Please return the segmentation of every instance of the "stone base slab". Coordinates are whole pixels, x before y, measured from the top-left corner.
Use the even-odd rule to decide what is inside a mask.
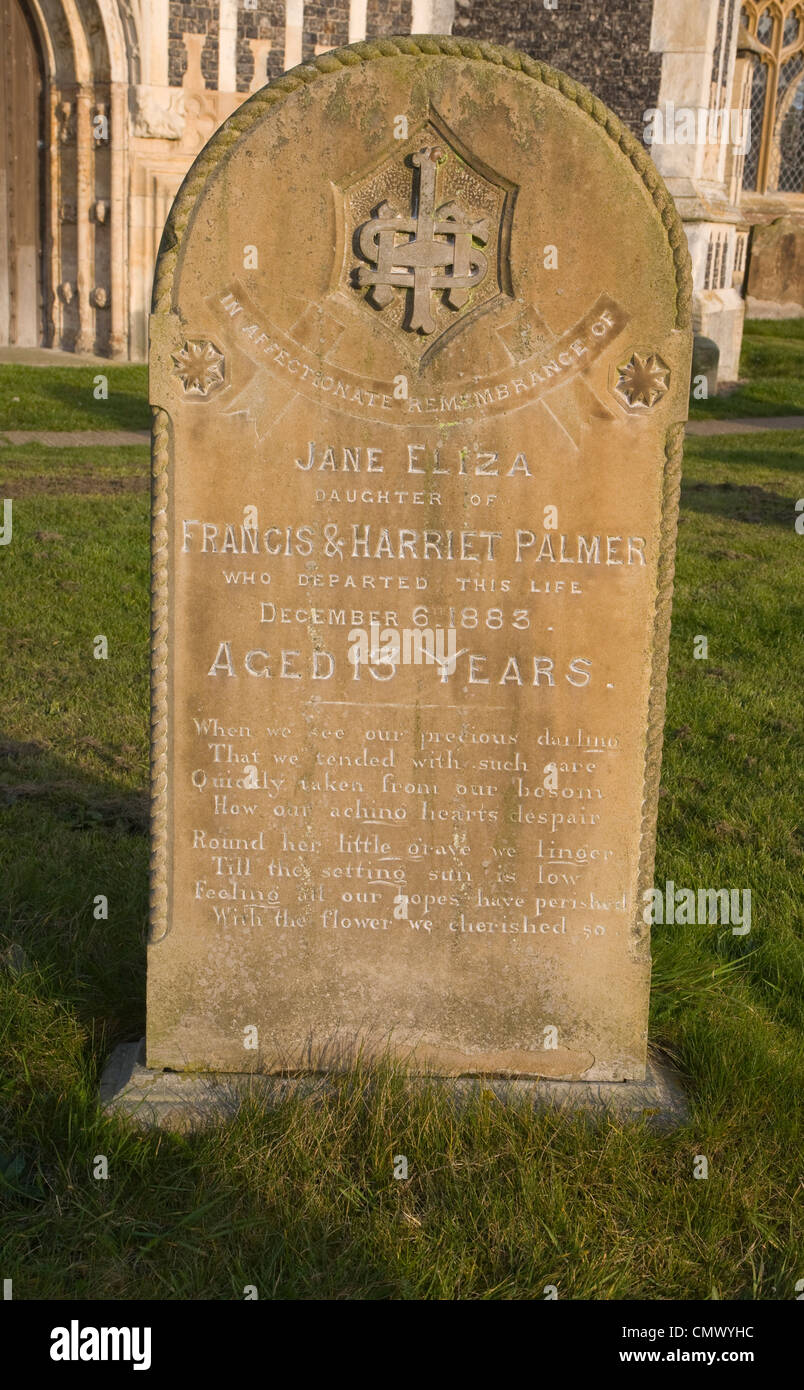
[[[148,1069],[144,1064],[145,1046],[143,1041],[118,1045],[104,1069],[100,1085],[100,1102],[106,1114],[119,1115],[139,1127],[188,1131],[233,1118],[245,1098],[257,1096],[267,1105],[274,1106],[292,1094],[325,1092],[330,1084],[327,1077],[319,1075],[292,1077],[246,1073],[183,1073]],[[529,1098],[537,1109],[551,1108],[574,1114],[579,1112],[593,1119],[607,1116],[634,1123],[644,1118],[655,1130],[666,1131],[688,1122],[688,1105],[677,1075],[667,1066],[651,1059],[644,1082],[597,1082],[465,1077],[443,1079],[459,1099],[480,1091],[492,1091],[499,1100]]]

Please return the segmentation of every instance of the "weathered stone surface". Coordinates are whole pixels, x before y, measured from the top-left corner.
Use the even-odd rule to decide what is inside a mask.
[[[437,39],[386,44],[384,57],[343,49],[261,91],[224,126],[196,163],[175,204],[159,260],[151,338],[151,392],[154,405],[154,856],[147,1051],[149,1067],[272,1072],[336,1068],[386,1047],[435,1072],[611,1081],[645,1078],[649,948],[640,895],[651,885],[679,470],[691,356],[687,251],[679,219],[646,154],[606,110],[567,78],[512,52],[479,45],[473,57]],[[456,638],[432,660],[404,661],[419,627]]]
[[[781,217],[766,225],[758,225],[753,228],[747,284],[747,311],[751,316],[769,318],[804,317],[804,228],[799,221],[791,217]]]

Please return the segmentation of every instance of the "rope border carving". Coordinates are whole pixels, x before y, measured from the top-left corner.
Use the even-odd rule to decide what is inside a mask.
[[[174,281],[182,240],[207,178],[238,140],[286,97],[324,75],[380,59],[404,56],[452,57],[490,63],[516,71],[559,92],[602,128],[639,174],[660,215],[673,256],[676,286],[675,328],[689,332],[691,325],[692,273],[685,232],[674,203],[646,150],[606,105],[569,76],[510,47],[443,36],[415,35],[363,42],[334,50],[295,68],[250,97],[221,126],[193,163],[177,194],[163,232],[155,270],[152,313],[165,314],[172,310]],[[169,618],[168,525],[169,416],[163,409],[154,408],[152,438],[151,731],[151,793],[150,942],[157,943],[169,931],[167,863],[168,807],[168,622]],[[658,566],[653,635],[654,639],[643,786],[643,815],[640,839],[638,909],[645,889],[652,886],[656,813],[661,763],[675,547],[675,526],[670,536],[664,532]],[[676,425],[667,432],[661,522],[676,505],[679,493],[684,426]],[[640,909],[635,916],[635,947],[646,940]]]
[[[222,125],[193,163],[175,198],[161,240],[155,273],[152,312],[169,312],[178,253],[192,210],[209,174],[242,135],[258,122],[269,108],[321,76],[378,59],[411,56],[445,56],[490,62],[521,73],[560,92],[602,127],[639,173],[661,216],[673,254],[676,277],[676,328],[690,327],[692,284],[689,254],[682,223],[674,203],[647,152],[613,112],[583,86],[561,72],[514,49],[485,42],[416,35],[355,44],[329,52],[295,68],[250,97]]]
[[[653,887],[656,833],[666,702],[666,691],[674,580],[677,521],[685,427],[682,423],[669,427],[665,440],[665,466],[662,491],[661,518],[662,530],[657,569],[657,585],[654,609],[653,642],[643,781],[643,800],[638,869],[637,903],[635,907],[633,946],[636,951],[647,951],[649,938],[642,913],[645,891]],[[666,525],[668,514],[674,518],[672,528]]]
[[[151,705],[150,732],[150,856],[149,879],[150,919],[149,942],[154,944],[165,936],[169,928],[168,907],[168,652],[169,588],[168,561],[169,550],[168,509],[170,442],[169,416],[165,410],[155,407],[152,412],[151,531],[151,616],[150,683]]]

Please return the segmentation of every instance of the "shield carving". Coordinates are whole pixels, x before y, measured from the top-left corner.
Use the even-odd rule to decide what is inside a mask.
[[[517,187],[478,159],[432,111],[428,120],[370,170],[360,174],[339,190],[343,213],[343,259],[339,287],[363,313],[393,335],[402,353],[422,364],[475,317],[513,298],[509,257],[510,234]]]

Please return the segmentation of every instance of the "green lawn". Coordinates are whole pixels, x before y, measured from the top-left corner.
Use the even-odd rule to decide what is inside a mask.
[[[147,400],[147,366],[140,364],[52,368],[0,364],[0,430],[47,429],[51,430],[150,429],[150,416]],[[692,419],[804,414],[804,319],[776,321],[746,320],[740,368],[740,378],[750,378],[728,394],[690,403]],[[108,399],[96,399],[94,394],[99,373],[108,377]]]
[[[802,919],[800,572],[803,539],[794,532],[794,501],[804,493],[804,458],[796,435],[771,433],[687,443],[655,881],[752,889],[753,929],[745,938],[717,926],[654,928],[653,1046],[676,1059],[693,1108],[690,1125],[663,1137],[641,1125],[588,1124],[501,1105],[488,1093],[460,1111],[441,1090],[411,1092],[393,1069],[343,1077],[324,1099],[295,1098],[267,1114],[254,1107],[223,1128],[193,1138],[131,1132],[97,1112],[98,1074],[113,1045],[143,1033],[147,906],[148,548],[147,450],[0,449],[1,495],[15,498],[13,543],[0,551],[5,659],[1,667],[4,756],[0,770],[0,953],[0,1242],[3,1277],[13,1278],[15,1299],[240,1299],[250,1283],[263,1299],[540,1299],[547,1284],[574,1299],[791,1299],[802,1276],[800,1097],[804,1091],[804,926]],[[409,1157],[409,1180],[393,1180],[393,1155]],[[709,637],[709,660],[693,659],[693,637]],[[108,896],[109,921],[92,917],[97,894]],[[693,1178],[695,1155],[709,1158],[709,1179]],[[109,1157],[108,1181],[92,1177],[98,1154]],[[108,637],[108,661],[93,658],[93,640]]]
[[[147,364],[112,365],[45,368],[0,363],[0,430],[150,430],[150,411],[147,401]],[[108,393],[106,399],[96,397],[95,392],[105,389]],[[100,376],[107,378],[106,388],[97,383]]]
[[[21,446],[0,446],[0,478],[5,488],[5,495],[20,499],[32,494],[38,497],[45,494],[70,496],[89,493],[96,496],[106,493],[113,494],[132,491],[149,493],[148,446],[102,448],[92,445],[56,449],[51,446],[34,443]]]
[[[690,415],[693,419],[754,417],[804,414],[804,318],[780,321],[745,320],[740,365],[741,384],[727,394],[718,395],[705,401],[690,401]]]

